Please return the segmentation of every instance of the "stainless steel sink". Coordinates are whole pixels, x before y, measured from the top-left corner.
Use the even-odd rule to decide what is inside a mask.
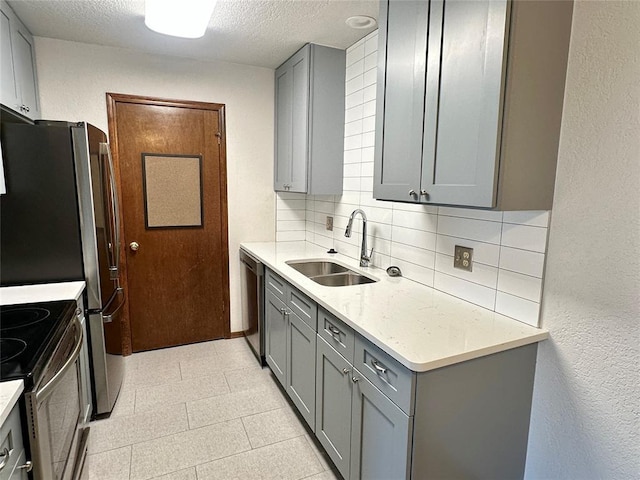
[[[361,285],[376,282],[377,280],[350,269],[344,266],[331,261],[319,260],[294,260],[286,262],[288,265],[320,285],[333,287],[340,286]]]

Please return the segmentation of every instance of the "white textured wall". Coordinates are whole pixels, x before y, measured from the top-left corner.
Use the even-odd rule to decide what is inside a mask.
[[[554,205],[551,224],[542,309],[542,326],[550,330],[551,339],[541,344],[539,349],[526,476],[531,479],[640,479],[640,262],[640,2],[580,1],[575,4]]]
[[[219,103],[226,104],[227,162],[231,311],[231,331],[241,330],[239,270],[237,255],[240,241],[273,241],[275,237],[274,228],[273,158],[274,104],[273,70],[229,63],[207,63],[184,59],[146,54],[129,50],[76,43],[37,37],[35,41],[41,103],[43,118],[74,121],[85,120],[108,132],[105,92]]]

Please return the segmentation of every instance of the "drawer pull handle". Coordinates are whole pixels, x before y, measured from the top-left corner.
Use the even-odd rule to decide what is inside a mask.
[[[346,374],[350,373],[350,369],[346,368],[343,368],[342,372],[344,373],[342,374]]]
[[[352,382],[355,383],[357,383],[360,379],[354,376],[352,378]]]
[[[25,464],[18,467],[16,468],[21,469],[28,473],[32,471],[33,467],[32,461],[27,461]]]
[[[339,336],[342,332],[338,329],[335,327],[331,325],[330,324],[328,328],[329,330],[333,336]]]
[[[0,462],[0,470],[3,470],[7,463],[10,457],[11,453],[9,449],[5,447],[0,453],[0,457],[3,459]]]
[[[371,362],[372,366],[379,372],[383,374],[386,373],[387,369],[379,365],[377,361],[374,359],[372,359]]]

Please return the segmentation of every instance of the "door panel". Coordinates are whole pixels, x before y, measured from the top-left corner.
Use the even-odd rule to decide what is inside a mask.
[[[220,141],[222,130],[222,105],[215,108],[187,108],[149,99],[128,101],[115,99],[115,131],[122,195],[123,222],[132,349],[138,351],[221,338],[228,333],[228,248],[226,242],[226,176],[224,156]],[[159,155],[202,156],[201,180],[193,182],[193,188],[201,191],[202,224],[198,226],[166,226],[162,228],[147,228],[145,218],[145,192],[142,153]],[[128,246],[135,241],[140,247],[136,252]],[[176,176],[181,174],[180,167],[176,166]]]
[[[316,349],[316,333],[296,315],[292,313],[289,314],[288,337],[287,382],[287,392],[305,420],[314,431],[315,425],[315,371]]]
[[[271,291],[267,291],[265,305],[265,348],[266,362],[271,368],[274,374],[280,383],[285,387],[286,381],[285,375],[286,367],[287,327],[286,317],[283,313],[284,305]]]
[[[433,0],[431,4],[427,76],[427,87],[424,138],[424,161],[421,186],[427,190],[429,202],[485,207],[493,207],[501,122],[504,55],[508,14],[507,0],[482,0],[473,2],[454,0]]]

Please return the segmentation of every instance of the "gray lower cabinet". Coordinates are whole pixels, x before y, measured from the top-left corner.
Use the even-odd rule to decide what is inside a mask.
[[[3,0],[0,4],[1,37],[0,41],[1,53],[0,103],[13,110],[31,119],[37,119],[40,115],[40,106],[36,71],[35,54],[32,36],[13,11]]]
[[[26,455],[22,435],[22,431],[20,419],[19,406],[16,404],[5,421],[0,428],[0,480],[27,480],[27,470]]]
[[[275,275],[269,270],[266,274],[265,329],[265,351],[267,363],[311,429],[315,429],[315,414],[316,392],[315,374],[316,354],[316,332],[315,325],[318,306],[304,295]]]
[[[275,149],[274,190],[314,194],[342,194],[343,168],[345,81],[345,54],[343,50],[312,44],[307,44],[275,70]]]
[[[552,204],[572,12],[572,1],[452,0],[384,0],[380,2],[374,192],[375,199],[511,210],[549,210]]]
[[[318,335],[316,382],[317,407],[316,412],[316,435],[341,474],[346,479],[408,479],[410,460],[410,445],[413,420],[399,408],[322,338]]]

